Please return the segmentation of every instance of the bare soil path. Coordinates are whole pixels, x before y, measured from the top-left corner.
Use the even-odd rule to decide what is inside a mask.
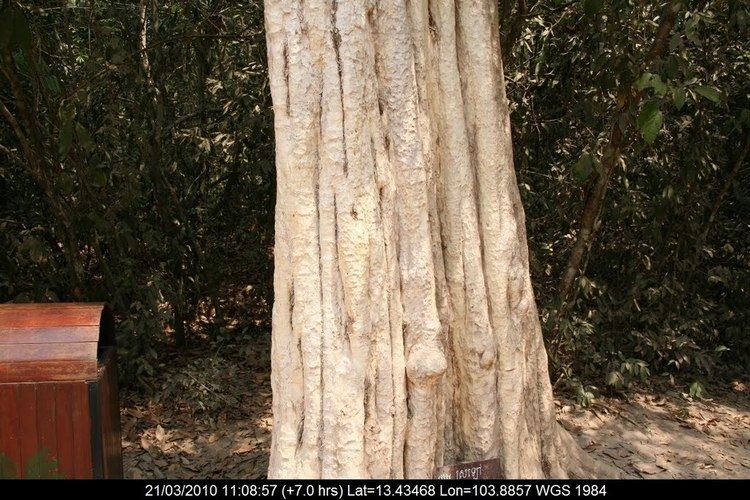
[[[252,479],[266,477],[271,426],[271,394],[268,368],[270,364],[267,338],[241,348],[220,345],[209,352],[195,350],[192,357],[182,354],[166,361],[157,378],[152,396],[124,396],[122,413],[125,476],[131,478],[223,478]],[[581,408],[563,397],[558,403],[558,419],[574,434],[585,449],[623,470],[629,478],[750,478],[750,385],[735,380],[730,386],[712,388],[703,400],[694,400],[674,388],[634,392],[625,398],[598,398],[591,408]]]
[[[562,424],[574,433],[584,448],[619,467],[629,476],[649,478],[750,478],[750,394],[745,384],[736,382],[726,389],[715,388],[716,394],[700,400],[693,400],[686,394],[671,390],[657,394],[641,391],[629,396],[628,400],[607,398],[601,399],[588,410],[568,404],[561,407],[558,417]]]

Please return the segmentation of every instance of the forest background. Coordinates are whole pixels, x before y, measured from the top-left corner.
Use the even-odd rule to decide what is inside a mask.
[[[0,301],[108,301],[116,311],[122,380],[134,392],[182,397],[195,411],[211,411],[233,401],[221,385],[232,377],[215,353],[269,342],[272,289],[275,186],[273,116],[268,87],[262,1],[4,1],[0,22]],[[679,2],[676,16],[661,16],[665,3],[630,0],[500,0],[501,30],[517,172],[527,218],[532,273],[556,389],[569,391],[585,406],[600,394],[620,393],[664,378],[701,398],[710,382],[746,374],[750,369],[750,115],[750,15],[748,2],[729,0]],[[189,351],[192,375],[154,383],[154,373]]]

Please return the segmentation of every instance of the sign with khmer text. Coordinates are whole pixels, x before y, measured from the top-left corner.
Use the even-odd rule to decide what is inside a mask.
[[[437,468],[435,479],[500,479],[501,463],[500,459],[490,459],[488,460],[451,464]]]

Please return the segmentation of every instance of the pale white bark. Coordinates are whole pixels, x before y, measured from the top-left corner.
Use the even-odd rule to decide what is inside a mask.
[[[546,358],[529,275],[524,216],[514,174],[507,100],[505,96],[495,2],[488,0],[265,0],[270,81],[275,113],[277,184],[272,370],[274,425],[269,477],[432,477],[435,467],[449,462],[501,457],[506,477],[541,477],[590,474],[574,443],[556,425]]]

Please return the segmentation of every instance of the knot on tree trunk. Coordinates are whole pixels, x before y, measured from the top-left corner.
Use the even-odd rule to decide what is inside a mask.
[[[406,370],[409,380],[414,383],[427,382],[434,381],[440,376],[444,374],[447,368],[447,361],[442,349],[435,344],[420,344],[413,347],[409,353],[406,364]]]

